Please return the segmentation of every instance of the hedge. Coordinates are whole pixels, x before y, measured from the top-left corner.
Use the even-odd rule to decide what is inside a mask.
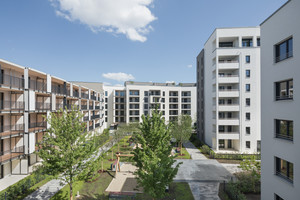
[[[238,183],[228,182],[230,183],[224,183],[224,188],[223,188],[225,192],[229,197],[232,200],[247,200],[245,195],[242,193],[241,192],[238,187]]]

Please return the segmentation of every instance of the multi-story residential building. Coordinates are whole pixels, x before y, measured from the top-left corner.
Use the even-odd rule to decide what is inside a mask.
[[[32,166],[40,160],[36,153],[39,150],[37,144],[41,141],[44,134],[49,125],[45,117],[49,116],[51,112],[57,112],[59,109],[70,110],[73,105],[77,105],[84,114],[83,121],[87,122],[87,130],[93,133],[102,131],[103,120],[100,115],[102,106],[101,95],[99,91],[71,83],[64,80],[27,67],[23,67],[0,59],[0,178],[3,178],[10,174],[26,174],[31,171]]]
[[[126,122],[124,123],[137,122],[142,122],[141,116],[144,115],[151,114],[151,111],[157,107],[161,111],[166,121],[171,121],[176,119],[181,114],[190,115],[195,123],[196,119],[196,85],[192,83],[181,83],[177,85],[174,83],[159,83],[126,81],[124,87],[104,86],[106,103],[107,123],[108,125],[112,124]]]
[[[296,20],[300,18],[300,0],[291,0],[286,3],[261,24],[261,37],[262,41],[261,52],[261,80],[262,86],[261,90],[262,108],[261,116],[262,120],[261,128],[262,138],[262,178],[261,176],[262,186],[261,191],[262,199],[271,200],[294,200],[300,198],[300,156],[299,152],[300,146],[300,138],[298,132],[300,129],[300,106],[297,91],[300,87],[300,70],[299,66],[300,60],[300,27]]]
[[[205,44],[203,49],[197,58],[197,72],[198,112],[198,136],[217,152],[239,152],[252,153],[260,151],[260,27],[249,27],[247,28],[217,28],[211,35]]]

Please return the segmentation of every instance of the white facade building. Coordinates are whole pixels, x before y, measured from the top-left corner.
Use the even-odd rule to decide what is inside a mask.
[[[198,131],[198,136],[217,152],[227,152],[254,153],[260,151],[260,46],[260,27],[250,27],[248,28],[219,28],[214,31],[205,44],[204,48],[197,58],[198,119],[197,121]]]
[[[163,112],[163,116],[167,122],[174,120],[181,114],[190,115],[194,123],[196,120],[196,85],[192,83],[181,83],[177,85],[173,83],[159,83],[126,81],[124,87],[104,86],[106,103],[107,123],[108,125],[117,123],[142,122],[141,116],[143,115],[151,114],[151,110],[155,108],[158,104],[158,109]]]
[[[32,166],[40,160],[36,153],[40,149],[36,145],[41,141],[44,134],[49,125],[44,116],[49,116],[51,112],[56,112],[61,109],[70,110],[72,106],[77,105],[84,115],[83,120],[86,124],[87,128],[92,134],[102,132],[104,122],[101,113],[103,94],[97,90],[69,82],[59,78],[38,71],[28,67],[23,67],[0,59],[0,180],[11,174],[18,175],[23,174],[27,174],[32,171]]]
[[[262,124],[261,128],[262,136],[262,179],[261,198],[267,200],[293,200],[300,199],[300,137],[299,133],[300,129],[300,100],[297,92],[300,87],[300,26],[298,21],[300,18],[300,0],[291,0],[285,4],[261,24],[261,36],[262,40],[261,53],[261,64],[262,68],[261,77],[262,87],[261,91],[262,105]]]

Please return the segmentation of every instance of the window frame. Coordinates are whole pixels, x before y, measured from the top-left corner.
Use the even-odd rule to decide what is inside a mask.
[[[293,132],[294,128],[294,124],[293,120],[286,120],[280,119],[276,119],[274,120],[275,124],[275,138],[283,139],[286,140],[293,141],[294,131]],[[281,124],[282,126],[281,122],[285,122],[287,123],[286,126],[286,131],[285,135],[281,133]],[[290,125],[292,122],[292,129],[293,133],[291,135],[290,132],[290,127],[291,129]]]
[[[293,93],[292,91],[292,95],[290,94],[291,92],[290,90],[292,89],[293,90],[294,82],[293,84],[293,79],[290,79],[286,80],[275,82],[275,99],[276,101],[287,100],[293,100]],[[283,83],[287,84],[285,86],[285,91],[286,95],[285,96],[281,96],[281,88],[280,90],[282,82]],[[292,87],[291,89],[290,87],[290,83],[292,80]]]
[[[288,161],[275,156],[275,175],[284,179],[293,184],[294,174],[294,164]],[[283,173],[283,169],[281,169],[285,167],[281,165],[283,163],[280,161],[286,162],[286,174]],[[290,176],[291,164],[292,166],[292,177]]]
[[[275,63],[278,63],[289,58],[293,57],[293,36],[291,36],[286,39],[274,45],[274,57]],[[284,55],[285,53],[285,57],[281,58],[279,57],[281,57],[280,50],[280,46],[282,45],[284,44],[286,45]],[[291,52],[290,54],[289,49],[290,45],[291,45]],[[291,42],[291,44],[289,42],[290,40]]]
[[[245,61],[247,64],[251,62],[251,58],[250,55],[246,55],[245,57]]]

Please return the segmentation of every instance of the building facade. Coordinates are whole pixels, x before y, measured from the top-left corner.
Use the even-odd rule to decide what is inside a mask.
[[[163,116],[167,122],[177,119],[180,114],[190,115],[193,121],[196,122],[196,85],[192,83],[181,83],[177,85],[173,83],[159,83],[126,81],[124,87],[104,86],[105,94],[105,111],[107,114],[107,124],[138,122],[142,121],[141,115],[151,114],[151,110],[155,109],[158,105],[158,109],[162,112]]]
[[[262,122],[261,126],[262,140],[262,175],[261,179],[262,183],[261,191],[262,199],[271,200],[271,199],[280,200],[292,200],[300,198],[300,156],[299,152],[300,146],[300,137],[297,133],[300,129],[300,106],[297,91],[294,96],[294,92],[300,87],[300,70],[299,66],[300,60],[300,27],[296,20],[300,18],[300,0],[290,0],[279,9],[261,24],[261,36],[262,40],[261,53],[261,64],[262,68],[261,75],[262,87],[261,91],[262,105],[262,110],[261,114]]]
[[[87,125],[87,130],[93,133],[102,132],[103,123],[104,123],[101,113],[103,94],[93,89],[71,83],[64,80],[27,67],[23,67],[0,59],[0,179],[12,174],[27,174],[32,170],[32,166],[40,160],[36,153],[38,150],[37,144],[41,141],[44,134],[49,125],[45,117],[49,116],[51,112],[56,112],[60,109],[69,110],[76,104],[84,115],[83,120]]]
[[[229,152],[252,153],[260,151],[260,27],[249,27],[247,28],[219,28],[214,31],[205,44],[203,49],[197,58],[197,81],[198,103],[198,136],[217,152]]]

